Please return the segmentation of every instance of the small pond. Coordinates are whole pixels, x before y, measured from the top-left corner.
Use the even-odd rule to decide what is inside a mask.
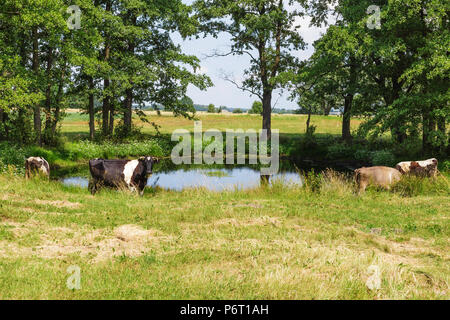
[[[254,188],[266,182],[261,176],[259,166],[247,165],[232,166],[228,165],[200,166],[189,166],[185,165],[177,166],[173,165],[170,161],[163,161],[162,163],[155,166],[153,175],[148,180],[148,187],[157,187],[168,190],[180,191],[189,188],[197,188],[201,187],[213,191],[236,190],[242,190]],[[303,185],[303,179],[299,171],[297,164],[289,160],[280,161],[280,168],[279,173],[270,177],[269,183],[282,182],[289,185]],[[64,185],[71,186],[76,186],[87,189],[89,181],[89,172],[87,166],[80,169],[79,173],[72,173],[59,179]],[[310,171],[312,168],[318,171],[326,167],[316,168],[302,164],[300,171]],[[341,171],[343,168],[334,168]]]
[[[155,187],[159,187],[163,189],[179,191],[189,188],[203,187],[213,191],[220,191],[237,189],[241,190],[253,188],[259,186],[261,182],[260,171],[250,168],[235,168],[233,169],[198,169],[186,170],[182,169],[169,172],[156,172],[149,178],[147,186]],[[276,181],[281,181],[287,184],[293,184],[302,185],[302,180],[299,174],[295,172],[283,172],[271,177],[269,183]],[[72,186],[78,186],[83,188],[87,188],[89,179],[86,177],[66,177],[61,180],[65,185]]]

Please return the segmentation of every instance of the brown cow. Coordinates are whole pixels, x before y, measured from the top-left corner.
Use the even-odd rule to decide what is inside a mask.
[[[44,158],[40,157],[31,157],[25,160],[25,175],[26,179],[28,179],[32,176],[36,174],[38,175],[42,175],[48,178],[50,177],[50,168],[48,163]]]
[[[396,169],[399,170],[403,174],[412,174],[417,176],[428,177],[436,177],[438,172],[438,160],[434,158],[422,161],[413,161],[401,162],[396,165]]]
[[[389,189],[392,184],[400,180],[401,174],[397,169],[388,167],[377,166],[377,167],[362,168],[355,170],[355,178],[359,188],[359,192],[364,192],[367,186],[371,184],[376,186],[380,186],[384,188]]]

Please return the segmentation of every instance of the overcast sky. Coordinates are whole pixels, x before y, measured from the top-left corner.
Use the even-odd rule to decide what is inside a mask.
[[[230,44],[230,37],[226,34],[222,34],[218,39],[211,37],[183,41],[180,36],[173,35],[174,42],[181,45],[183,52],[195,55],[201,59],[201,70],[211,78],[214,86],[205,91],[199,90],[191,85],[188,90],[188,95],[193,99],[194,103],[206,105],[212,103],[218,106],[222,105],[237,108],[250,108],[253,102],[258,98],[240,90],[230,83],[220,78],[224,71],[228,74],[233,74],[235,79],[239,81],[243,76],[243,70],[249,67],[249,59],[245,56],[234,56],[207,58],[204,55],[211,55],[216,49],[220,52],[229,52]],[[298,57],[302,59],[306,59],[310,57],[313,52],[312,42],[320,38],[321,33],[325,32],[326,28],[309,27],[309,18],[305,18],[296,22],[296,25],[301,25],[299,32],[308,45],[306,50],[297,52]],[[279,92],[275,92],[273,99],[273,104],[277,103],[276,108],[284,108],[297,109],[296,103],[288,100],[288,93],[286,92],[279,98]],[[188,0],[184,0],[185,4],[193,2]]]

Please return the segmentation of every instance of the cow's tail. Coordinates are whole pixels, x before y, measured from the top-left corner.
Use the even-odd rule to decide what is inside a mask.
[[[355,172],[355,184],[358,189],[361,181],[361,171],[360,169],[356,169]]]
[[[28,160],[25,160],[25,178],[28,179],[29,179],[30,169]]]
[[[361,177],[361,174],[360,169],[357,169],[354,171],[355,175],[355,182],[358,186],[359,185]]]

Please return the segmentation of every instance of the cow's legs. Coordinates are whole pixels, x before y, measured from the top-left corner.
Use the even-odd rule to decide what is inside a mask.
[[[365,192],[367,185],[368,184],[364,182],[360,182],[359,185],[358,195],[359,194],[363,193],[364,192]]]
[[[98,189],[98,184],[96,179],[92,179],[89,181],[88,190],[92,193],[90,194],[95,195]]]

